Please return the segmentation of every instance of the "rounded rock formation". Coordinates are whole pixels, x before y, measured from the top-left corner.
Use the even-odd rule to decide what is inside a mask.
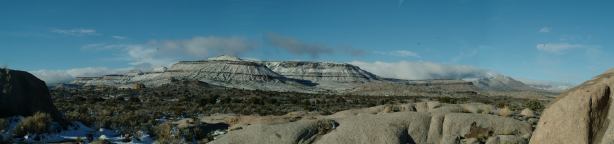
[[[42,112],[50,114],[56,121],[63,122],[63,119],[61,115],[53,104],[47,86],[44,82],[28,72],[5,69],[0,69],[0,117],[21,116],[30,116],[37,112]]]
[[[535,144],[573,144],[614,143],[614,127],[611,126],[614,118],[614,114],[611,114],[612,110],[612,91],[611,87],[614,86],[614,70],[611,70],[587,82],[560,95],[549,107],[545,109],[532,137],[530,143]]]

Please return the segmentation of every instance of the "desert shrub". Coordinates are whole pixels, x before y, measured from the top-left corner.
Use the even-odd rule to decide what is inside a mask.
[[[496,108],[502,108],[507,107],[510,105],[506,102],[498,102],[495,104]]]
[[[534,111],[528,108],[526,108],[524,109],[519,113],[523,116],[528,117],[534,117],[535,115]]]
[[[340,125],[340,124],[333,120],[325,119],[327,120],[321,120],[317,122],[317,126],[318,134],[325,134],[331,131]]]
[[[154,133],[156,137],[156,140],[160,143],[174,143],[179,141],[177,137],[177,132],[174,126],[170,123],[164,123],[159,125],[154,128]]]
[[[480,110],[475,106],[473,105],[463,104],[465,105],[461,105],[462,109],[463,112],[466,113],[479,113],[482,111],[478,111]]]
[[[27,134],[37,134],[49,132],[49,128],[50,128],[52,122],[52,118],[49,114],[40,112],[36,112],[33,116],[25,117],[17,126],[15,130],[15,134],[19,136],[23,136]]]
[[[536,100],[530,100],[528,101],[523,104],[524,108],[528,108],[532,110],[543,110],[544,108],[544,106],[540,101]]]
[[[438,101],[444,103],[455,104],[459,104],[467,101],[469,99],[465,98],[460,98],[444,97],[436,97],[438,98],[434,98]]]
[[[111,142],[107,140],[99,139],[97,140],[96,140],[90,143],[93,144],[111,144]]]
[[[509,107],[505,107],[500,109],[499,110],[499,115],[504,117],[508,117],[512,115],[513,113],[513,112]]]
[[[2,118],[0,118],[0,132],[4,130],[8,124],[7,120]]]
[[[469,132],[464,135],[465,138],[475,138],[479,141],[482,141],[480,142],[486,141],[487,138],[493,135],[493,131],[487,128],[483,128],[478,126],[474,121],[471,125]]]

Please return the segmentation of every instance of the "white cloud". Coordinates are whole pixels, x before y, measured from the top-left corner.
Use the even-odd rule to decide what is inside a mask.
[[[378,51],[374,52],[377,54],[393,56],[404,57],[414,57],[418,58],[420,57],[418,53],[412,51],[406,50],[397,50],[393,51],[390,51],[386,52]]]
[[[318,57],[323,54],[330,54],[335,53],[333,49],[325,45],[321,44],[309,43],[303,42],[291,37],[279,35],[274,33],[270,33],[266,35],[266,40],[272,45],[276,47],[287,51],[293,54],[300,55],[308,55],[312,57]]]
[[[81,77],[100,76],[104,75],[122,73],[126,72],[130,70],[130,68],[123,68],[115,69],[103,67],[86,67],[82,68],[78,68],[63,70],[46,70],[48,69],[29,71],[31,73],[48,84],[66,83],[71,81],[75,79],[75,77]]]
[[[539,32],[542,33],[547,33],[551,32],[552,28],[550,27],[544,27],[540,29]]]
[[[408,61],[388,62],[384,62],[378,61],[374,62],[352,61],[351,64],[356,65],[368,71],[380,76],[391,78],[414,80],[435,79],[454,79],[475,78],[479,78],[485,76],[488,71],[481,69],[470,66],[460,65],[447,65],[430,62],[412,62]]]
[[[127,37],[123,36],[113,35],[115,36],[110,36],[115,39],[122,40],[127,39]]]
[[[83,50],[107,50],[116,51],[120,56],[112,59],[126,60],[131,65],[140,70],[150,70],[157,67],[170,65],[179,59],[185,58],[200,59],[211,56],[224,54],[229,55],[239,55],[255,48],[256,45],[240,37],[220,37],[210,36],[208,37],[196,37],[184,40],[168,40],[152,41],[142,44],[103,44],[105,43],[83,45]]]
[[[172,40],[162,41],[161,43],[157,43],[157,47],[159,47],[165,50],[178,51],[182,51],[187,54],[195,56],[207,56],[211,54],[220,54],[237,55],[250,50],[256,46],[253,43],[249,42],[245,39],[240,37],[223,37],[209,36],[207,37],[195,37],[191,39],[185,40]],[[155,42],[152,44],[156,44]]]
[[[561,53],[567,50],[573,49],[576,48],[582,48],[587,46],[579,44],[560,43],[541,43],[536,45],[536,48],[540,51],[552,53]]]
[[[322,55],[331,54],[337,54],[335,53],[353,56],[360,56],[366,53],[361,49],[357,49],[350,46],[328,46],[330,45],[302,41],[292,37],[281,35],[274,33],[269,33],[265,36],[265,40],[274,47],[281,49],[295,55],[306,55],[311,57],[316,58]]]
[[[73,28],[75,29],[52,29],[51,32],[61,34],[72,36],[88,36],[95,35],[99,35],[101,34],[97,33],[95,29],[77,28]]]

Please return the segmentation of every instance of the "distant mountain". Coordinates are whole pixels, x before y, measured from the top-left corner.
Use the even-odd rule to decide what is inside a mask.
[[[80,77],[70,83],[82,86],[109,86],[121,88],[133,88],[140,85],[147,87],[157,87],[179,81],[199,81],[214,85],[233,88],[273,91],[288,91],[314,93],[349,93],[353,94],[402,96],[403,95],[436,95],[444,93],[452,95],[456,93],[471,94],[477,94],[477,91],[532,91],[537,89],[525,84],[510,77],[494,73],[487,73],[482,77],[459,80],[407,80],[383,78],[362,69],[354,65],[343,63],[300,61],[263,61],[245,60],[232,56],[223,55],[205,60],[193,61],[181,61],[168,68],[160,68],[150,72],[134,72],[96,77]]]
[[[511,77],[496,73],[492,72],[486,72],[482,77],[474,78],[470,78],[462,79],[471,82],[475,85],[481,89],[485,90],[498,91],[521,91],[536,90],[536,89],[528,85],[527,85],[520,81],[516,80]]]
[[[103,85],[124,88],[130,88],[134,83],[142,84],[148,87],[155,87],[170,83],[173,81],[190,80],[196,80],[216,85],[235,88],[281,91],[315,92],[334,91],[351,88],[358,84],[380,80],[377,76],[361,69],[359,67],[348,64],[317,62],[279,61],[257,61],[243,60],[237,57],[222,55],[224,56],[213,57],[206,60],[194,61],[181,61],[173,65],[169,68],[162,68],[152,72],[131,73],[112,75],[107,75],[99,77],[80,77],[71,83],[85,86],[92,85]]]
[[[534,88],[552,92],[562,92],[567,90],[576,86],[575,84],[566,83],[562,82],[542,81],[524,80],[520,80],[524,83]]]

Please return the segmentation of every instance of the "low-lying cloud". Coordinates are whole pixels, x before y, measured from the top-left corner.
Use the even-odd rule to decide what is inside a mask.
[[[406,50],[396,50],[392,51],[379,51],[373,52],[376,54],[392,56],[403,57],[413,57],[418,58],[421,56],[417,53],[412,51]]]
[[[245,52],[255,48],[255,44],[247,41],[246,39],[239,37],[218,37],[214,36],[202,37],[198,36],[191,39],[183,40],[169,40],[158,42],[151,43],[156,47],[161,49],[161,51],[177,51],[182,53],[201,57],[205,57],[211,54],[219,54],[238,55]]]
[[[67,35],[72,36],[84,36],[95,35],[99,35],[99,33],[97,33],[95,29],[79,28],[75,28],[73,29],[52,29],[51,32],[59,34]]]
[[[83,46],[83,50],[108,51],[116,51],[120,57],[112,58],[126,61],[137,69],[146,71],[161,66],[168,66],[182,58],[201,59],[216,55],[239,55],[256,48],[255,44],[247,40],[240,37],[220,37],[212,36],[204,37],[198,36],[190,39],[176,40],[153,40],[149,42],[141,44],[90,44]]]
[[[541,27],[543,28],[539,29],[539,32],[542,33],[547,33],[551,32],[552,28],[550,27]]]
[[[563,52],[571,49],[587,47],[584,45],[579,44],[561,43],[541,43],[536,45],[537,50],[550,53],[555,53],[559,54]]]
[[[484,77],[488,71],[470,66],[460,65],[447,65],[430,62],[413,62],[409,61],[387,62],[383,62],[379,61],[373,62],[353,61],[349,63],[360,67],[363,69],[383,77],[400,79],[415,80],[438,79],[454,79],[477,78]]]
[[[278,48],[284,49],[292,54],[301,55],[308,55],[312,57],[318,57],[321,55],[326,54],[330,54],[334,53],[334,52],[333,48],[331,48],[322,44],[310,43],[303,42],[291,37],[284,36],[273,33],[270,33],[266,35],[266,40],[272,45]]]
[[[77,77],[84,77],[99,76],[111,74],[121,73],[128,72],[131,68],[124,68],[114,69],[103,67],[87,67],[83,68],[77,68],[65,70],[45,70],[47,69],[42,70],[28,71],[48,84],[52,84],[65,83],[69,82],[73,80]]]

